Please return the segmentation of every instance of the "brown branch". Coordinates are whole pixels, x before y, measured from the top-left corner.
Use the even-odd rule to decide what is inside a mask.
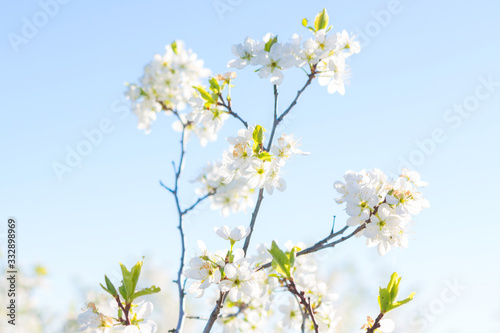
[[[240,117],[237,113],[233,111],[231,106],[231,102],[229,101],[226,103],[221,93],[219,93],[219,99],[222,101],[217,103],[217,104],[226,108],[228,114],[241,121],[245,128],[248,128],[248,123]]]
[[[309,315],[313,323],[314,329],[316,333],[320,332],[319,331],[319,327],[316,321],[314,314],[314,310],[312,309],[310,297],[305,298],[305,292],[303,291],[299,291],[296,286],[292,278],[288,278],[290,279],[285,280],[286,286],[289,291],[294,295],[299,298],[300,302],[304,307],[306,311]]]
[[[367,329],[366,333],[374,333],[376,330],[377,329],[381,327],[381,326],[380,322],[384,315],[383,313],[380,313],[377,317],[372,327],[367,327]]]
[[[226,298],[228,294],[228,292],[220,292],[220,296],[216,303],[216,304],[203,331],[203,333],[209,333],[218,317]]]

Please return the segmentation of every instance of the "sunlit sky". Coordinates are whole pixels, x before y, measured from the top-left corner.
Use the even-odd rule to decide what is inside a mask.
[[[137,82],[146,63],[175,39],[183,39],[214,73],[225,73],[227,60],[232,59],[231,46],[249,36],[259,38],[271,31],[285,42],[293,33],[310,34],[300,25],[303,17],[311,18],[326,6],[334,31],[348,30],[359,34],[364,46],[360,54],[349,58],[350,77],[345,96],[327,94],[326,88],[313,83],[279,130],[302,138],[302,149],[312,154],[295,158],[284,169],[288,190],[265,196],[252,244],[274,240],[312,243],[328,234],[333,214],[337,216],[337,226],[343,226],[347,214],[335,202],[334,184],[348,169],[379,168],[394,175],[406,160],[431,184],[424,192],[432,206],[417,217],[408,249],[397,249],[382,258],[361,239],[350,240],[322,257],[321,263],[333,269],[349,263],[358,267],[358,280],[372,292],[359,314],[360,327],[366,315],[377,315],[376,292],[394,270],[404,278],[403,293],[417,290],[417,299],[392,317],[398,321],[397,333],[414,332],[419,312],[432,312],[423,332],[498,332],[500,313],[499,227],[497,209],[500,131],[500,81],[499,4],[492,1],[274,1],[233,1],[226,12],[217,12],[212,1],[70,1],[20,44],[13,47],[8,36],[23,34],[23,26],[42,10],[40,3],[29,1],[7,3],[0,14],[2,118],[0,124],[2,160],[0,200],[3,220],[15,215],[19,222],[19,263],[26,268],[39,263],[47,266],[52,291],[39,301],[63,315],[70,301],[81,302],[78,286],[97,287],[103,275],[116,270],[119,261],[130,265],[145,255],[176,272],[179,252],[175,205],[170,194],[159,186],[158,181],[173,182],[171,160],[178,158],[178,133],[171,131],[172,118],[159,116],[149,135],[136,128],[136,116],[124,109],[124,82]],[[272,86],[249,69],[238,71],[232,103],[247,121],[269,127],[272,122]],[[208,160],[217,161],[227,146],[224,137],[234,135],[241,125],[230,118],[219,135],[219,140],[202,149],[196,140],[189,141],[182,183],[182,202],[187,205],[196,199],[191,182]],[[196,251],[196,240],[201,239],[212,249],[225,245],[213,232],[213,226],[249,224],[250,212],[223,217],[205,204],[186,221],[188,257]],[[53,169],[54,162],[64,163],[69,151],[85,139],[83,132],[98,129],[103,119],[108,119],[112,128],[72,172],[58,178]],[[280,110],[284,110],[306,79],[297,69],[286,74],[280,89]],[[466,287],[440,311],[433,310],[447,287],[456,280]]]

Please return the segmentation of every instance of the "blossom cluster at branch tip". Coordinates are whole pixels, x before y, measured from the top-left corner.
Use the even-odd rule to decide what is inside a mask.
[[[203,67],[203,60],[197,59],[197,55],[190,50],[186,50],[183,42],[178,40],[165,47],[166,51],[163,55],[156,54],[152,62],[145,66],[143,75],[140,80],[140,84],[128,84],[128,90],[125,95],[132,102],[132,111],[138,116],[138,128],[143,129],[148,133],[150,129],[152,122],[156,120],[157,114],[163,110],[167,114],[185,109],[194,93],[193,86],[200,85],[200,78],[208,77],[210,71]]]
[[[102,314],[96,304],[91,302],[87,303],[86,308],[81,310],[85,311],[78,316],[79,332],[100,333],[154,333],[158,330],[156,323],[149,319],[148,318],[151,314],[153,310],[153,304],[150,302],[144,302],[144,301],[132,306],[129,315],[133,324],[125,326],[114,317]],[[115,300],[111,300],[107,308],[112,311],[115,312],[121,311],[116,304]]]
[[[79,331],[83,331],[93,333],[113,333],[117,332],[130,333],[156,333],[158,328],[156,323],[148,318],[153,310],[153,304],[145,301],[136,302],[137,298],[153,294],[160,292],[160,288],[153,286],[138,290],[137,286],[142,267],[143,261],[140,261],[129,270],[122,264],[120,264],[123,278],[121,286],[117,289],[105,274],[105,285],[101,284],[102,289],[112,296],[107,309],[103,311],[92,302],[88,303],[78,318]]]
[[[420,180],[420,175],[416,172],[403,168],[400,176],[393,180],[389,179],[381,170],[375,169],[369,171],[363,170],[359,172],[349,171],[344,175],[344,182],[337,181],[333,186],[342,196],[335,201],[340,204],[346,203],[346,212],[350,216],[347,222],[347,226],[365,226],[364,232],[358,232],[356,236],[364,235],[367,239],[367,246],[377,246],[380,255],[384,255],[394,247],[408,247],[408,228],[413,216],[419,213],[425,208],[429,208],[429,203],[418,189],[428,184]]]
[[[332,29],[328,25],[328,15],[325,10],[318,14],[323,23],[315,22],[315,27],[306,27],[314,33],[312,37],[302,40],[302,36],[294,33],[290,42],[284,43],[278,42],[278,37],[270,33],[266,34],[261,41],[247,37],[241,44],[233,45],[232,51],[236,58],[228,62],[228,67],[241,69],[250,65],[257,67],[257,71],[260,78],[270,78],[271,83],[277,85],[282,83],[285,70],[295,67],[300,68],[307,68],[318,77],[319,85],[327,86],[329,94],[337,92],[342,95],[346,92],[344,84],[348,74],[346,59],[353,54],[359,53],[361,48],[354,35],[349,35],[345,30],[339,33],[328,33]],[[307,25],[307,19],[304,24]]]
[[[299,140],[292,135],[283,134],[267,152],[263,145],[265,129],[257,124],[246,129],[240,129],[237,136],[226,138],[231,146],[223,155],[222,161],[214,164],[210,163],[196,180],[204,186],[196,191],[201,195],[215,191],[215,194],[210,197],[212,209],[221,209],[222,216],[227,216],[231,212],[243,211],[248,207],[253,204],[252,193],[259,189],[264,189],[271,195],[275,189],[283,192],[286,188],[286,182],[281,176],[280,170],[292,156],[308,154],[299,149]]]

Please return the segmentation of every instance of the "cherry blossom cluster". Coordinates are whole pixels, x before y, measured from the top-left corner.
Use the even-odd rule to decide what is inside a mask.
[[[334,185],[335,189],[343,195],[335,201],[340,204],[346,203],[346,212],[350,216],[347,222],[347,226],[365,226],[364,230],[355,235],[359,236],[364,235],[367,239],[367,246],[377,246],[380,255],[385,255],[394,247],[407,247],[408,241],[408,227],[414,215],[429,207],[429,203],[418,189],[428,184],[420,180],[420,175],[416,172],[403,168],[400,176],[394,180],[389,179],[381,170],[376,169],[368,171],[363,170],[359,172],[349,171],[344,175],[344,182],[337,181]]]
[[[131,307],[129,315],[133,322],[132,325],[125,326],[114,317],[103,314],[108,311],[99,310],[102,307],[97,307],[95,303],[91,302],[86,304],[86,308],[82,309],[83,312],[78,316],[79,331],[94,333],[112,333],[116,332],[127,333],[137,333],[141,332],[153,333],[157,332],[157,326],[155,322],[149,319],[148,319],[153,310],[153,304],[150,302],[145,302],[143,301]],[[114,300],[110,301],[108,306],[104,306],[109,312],[109,313],[121,311]]]
[[[241,226],[233,229],[223,225],[221,228],[214,228],[217,235],[230,242],[230,249],[211,253],[207,250],[205,245],[202,241],[198,241],[198,245],[200,250],[200,255],[193,257],[189,262],[189,266],[183,273],[187,278],[195,280],[188,289],[188,292],[193,294],[197,297],[202,297],[206,289],[213,284],[217,285],[221,292],[228,292],[229,299],[233,302],[237,302],[245,295],[253,298],[259,296],[259,280],[263,279],[265,275],[262,271],[258,272],[254,270],[253,259],[245,258],[245,254],[242,248],[234,248],[235,243],[248,236],[249,230]]]
[[[278,308],[282,316],[278,323],[274,322],[280,331],[299,330],[302,323],[302,317],[298,303],[294,298],[283,294],[283,282],[278,279],[273,268],[265,272],[257,268],[272,261],[267,247],[263,244],[257,245],[257,256],[244,258],[244,251],[240,248],[234,248],[234,244],[248,235],[249,230],[241,226],[232,229],[226,226],[219,228],[215,228],[215,232],[222,238],[229,241],[230,249],[210,253],[202,241],[197,241],[201,252],[189,261],[189,267],[184,271],[184,275],[193,281],[187,291],[198,297],[202,297],[211,285],[217,285],[221,292],[228,292],[228,299],[221,312],[219,322],[226,333],[241,332],[264,332],[264,328],[272,323],[268,320],[273,313],[272,308]],[[327,284],[319,279],[317,272],[318,268],[316,261],[310,257],[297,257],[294,268],[294,277],[296,285],[309,296],[321,332],[336,332],[340,319],[335,310],[333,303],[338,299],[338,295],[330,291]],[[305,247],[305,245],[288,242],[284,245],[288,251]],[[306,326],[307,332],[314,332],[314,327],[308,322]]]
[[[336,293],[332,292],[327,280],[321,278],[318,272],[318,265],[314,257],[300,256],[295,259],[293,275],[294,282],[298,289],[305,292],[306,297],[310,299],[311,303],[320,332],[334,333],[338,331],[341,318],[337,313],[334,303],[339,297]],[[294,297],[287,295],[288,299],[285,303],[278,307],[283,316],[280,322],[278,323],[279,327],[287,328],[294,332],[299,331],[302,323],[302,317],[298,303]],[[299,251],[307,246],[302,243],[294,244],[290,241],[285,244],[285,248],[289,253],[293,249]],[[308,320],[306,324],[306,332],[315,332],[312,321]],[[268,273],[273,274],[274,268]]]
[[[269,151],[264,148],[263,143],[265,130],[262,126],[251,126],[247,129],[240,129],[237,136],[226,138],[232,147],[223,154],[222,162],[209,164],[197,179],[204,186],[198,190],[198,195],[215,192],[210,198],[212,209],[221,209],[222,215],[227,216],[230,211],[237,212],[245,209],[253,203],[252,194],[257,189],[265,189],[271,195],[275,189],[283,192],[286,188],[286,183],[280,174],[281,169],[292,156],[299,154],[307,154],[298,149],[299,141],[292,135],[283,134],[277,141],[277,145],[272,145]]]
[[[137,289],[138,281],[141,273],[143,261],[140,261],[129,270],[122,264],[120,264],[123,278],[120,285],[117,289],[105,274],[105,286],[101,284],[102,289],[106,291],[112,298],[107,309],[100,310],[105,307],[97,307],[94,302],[89,302],[78,317],[79,331],[83,331],[93,333],[112,333],[116,332],[131,333],[156,333],[158,328],[154,321],[148,319],[153,310],[153,303],[144,301],[137,302],[138,297],[160,293],[160,288],[153,286],[142,289]]]
[[[194,86],[200,85],[200,79],[210,75],[210,71],[203,67],[203,60],[198,59],[196,54],[191,51],[186,49],[182,41],[178,40],[165,47],[166,51],[163,55],[156,54],[152,62],[145,66],[144,73],[140,80],[140,84],[128,84],[127,98],[131,100],[133,112],[138,116],[138,128],[149,132],[152,122],[156,120],[157,114],[163,110],[167,115],[185,109],[194,94]]]
[[[309,26],[307,20],[303,19],[303,25],[311,31],[313,36],[303,40],[301,35],[293,34],[290,42],[284,43],[278,42],[278,37],[270,33],[266,34],[261,41],[247,37],[244,42],[233,46],[232,51],[236,58],[228,62],[228,67],[241,69],[249,65],[256,66],[260,78],[270,78],[271,83],[277,85],[282,83],[284,70],[295,67],[302,68],[307,67],[319,77],[319,84],[328,87],[328,92],[333,93],[337,92],[343,95],[345,92],[344,83],[348,73],[346,58],[361,51],[360,44],[355,40],[355,36],[348,34],[345,30],[340,33],[329,33],[332,27],[328,25],[328,16],[325,10],[318,14],[313,27]]]

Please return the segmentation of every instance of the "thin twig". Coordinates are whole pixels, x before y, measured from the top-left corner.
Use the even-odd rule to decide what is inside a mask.
[[[245,128],[248,128],[248,123],[244,120],[235,112],[232,109],[230,101],[229,101],[226,103],[221,93],[219,93],[219,99],[222,101],[217,103],[217,104],[226,108],[228,114],[232,116],[241,121]]]
[[[380,313],[377,317],[372,327],[368,327],[366,333],[372,333],[376,332],[377,329],[381,327],[381,326],[380,322],[384,315],[383,313]]]
[[[245,256],[248,249],[255,224],[256,220],[264,195],[263,196],[264,189],[260,189],[256,205],[252,214],[252,217],[249,228],[249,235],[246,237],[243,248],[243,249],[245,253]]]
[[[317,73],[315,70],[317,66],[313,66],[312,68],[312,72],[308,75],[308,79],[305,85],[298,91],[296,96],[295,98],[290,105],[278,118],[277,123],[279,124],[283,119],[291,110],[297,103],[298,100],[300,96],[309,85],[311,84]]]
[[[205,196],[198,198],[196,202],[189,207],[183,210],[181,214],[184,215],[188,212],[195,208],[197,205],[209,197],[215,194],[216,193],[216,189],[213,190],[205,195]]]
[[[335,237],[343,234],[348,228],[348,226],[346,226],[337,232],[335,233],[330,233],[330,235],[323,239],[319,241],[310,247],[298,252],[296,255],[300,256],[308,254],[319,251],[326,248],[333,247],[338,244],[343,242],[350,238],[362,230],[367,226],[361,225],[350,234],[339,239],[331,243],[326,243]],[[256,269],[257,271],[271,267],[271,262],[260,266]]]
[[[306,311],[306,315],[308,313],[313,323],[314,329],[316,333],[320,332],[319,331],[319,327],[316,321],[312,307],[310,297],[305,298],[305,294],[304,291],[299,291],[296,286],[292,278],[285,280],[286,285],[289,291],[299,299],[299,303],[303,305]]]
[[[297,103],[300,96],[306,88],[310,85],[316,74],[314,66],[310,75],[308,75],[308,79],[304,86],[298,91],[296,97],[285,111],[277,118],[278,95],[277,86],[273,86],[275,100],[274,105],[274,119],[269,142],[268,141],[267,150],[271,149],[272,143],[272,139],[274,138],[274,134],[278,125]],[[245,240],[243,248],[246,257],[246,255],[254,228],[256,220],[262,201],[264,197],[263,193],[264,189],[260,189],[259,194],[252,216],[249,228],[250,230]],[[221,296],[217,302],[206,326],[203,332],[208,333],[211,329],[218,316],[227,295],[227,293],[221,293]],[[243,120],[237,117],[241,121],[246,124]],[[233,111],[229,109],[228,111]]]
[[[205,327],[203,331],[203,333],[209,333],[218,317],[226,298],[228,294],[228,292],[220,292],[220,295]]]
[[[305,327],[307,318],[307,314],[303,311],[300,300],[297,295],[296,295],[292,293],[298,304],[300,312],[302,317],[301,332],[304,333],[305,333]]]
[[[175,175],[173,188],[166,186],[160,180],[160,185],[169,191],[174,197],[178,215],[178,226],[181,242],[181,252],[179,268],[177,275],[177,279],[173,281],[177,284],[179,299],[179,309],[177,327],[172,332],[177,333],[181,333],[185,320],[185,291],[186,279],[182,280],[182,275],[184,267],[186,247],[185,242],[185,236],[183,228],[183,216],[196,207],[200,203],[215,193],[215,189],[204,196],[197,199],[192,205],[185,209],[181,208],[178,192],[179,190],[179,182],[185,155],[185,143],[186,129],[190,123],[184,123],[179,114],[176,110],[169,109],[163,102],[159,101],[165,111],[171,111],[178,119],[182,125],[182,130],[180,144],[180,156],[177,166],[173,160],[172,163]]]

